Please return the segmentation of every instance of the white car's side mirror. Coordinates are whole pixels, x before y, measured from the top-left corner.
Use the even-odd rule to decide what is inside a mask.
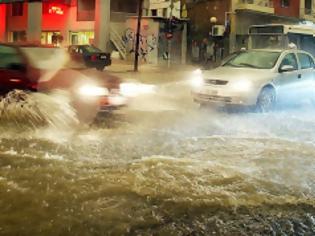
[[[279,71],[280,73],[293,71],[296,69],[291,65],[282,65],[279,69]]]

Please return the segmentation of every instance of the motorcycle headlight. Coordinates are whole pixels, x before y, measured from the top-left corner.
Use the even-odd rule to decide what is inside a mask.
[[[235,90],[243,92],[249,91],[252,87],[252,82],[248,80],[239,80],[241,81],[237,81],[233,83],[232,84],[232,88]]]
[[[96,96],[105,96],[109,95],[109,90],[107,88],[93,85],[84,85],[80,87],[79,86],[78,92],[80,95],[85,96],[91,96],[89,97]]]
[[[120,94],[126,97],[135,97],[139,95],[146,94],[150,94],[155,93],[155,86],[153,85],[139,83],[128,82],[124,83],[121,83],[120,86]]]

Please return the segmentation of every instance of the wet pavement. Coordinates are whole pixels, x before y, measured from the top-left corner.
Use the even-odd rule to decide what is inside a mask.
[[[212,110],[200,110],[192,102],[187,84],[182,82],[159,84],[157,93],[134,99],[128,108],[117,113],[99,118],[93,125],[78,125],[71,109],[66,106],[61,112],[54,101],[65,101],[61,95],[39,95],[36,111],[40,118],[34,120],[32,110],[21,115],[18,108],[12,108],[12,112],[2,115],[0,141],[0,235],[315,235],[315,109],[309,105],[265,114],[237,112],[229,113]]]

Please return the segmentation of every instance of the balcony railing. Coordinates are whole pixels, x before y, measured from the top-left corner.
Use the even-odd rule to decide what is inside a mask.
[[[274,14],[274,10],[273,1],[271,0],[239,0],[238,5],[237,3],[236,9],[241,10],[247,10],[259,12]]]

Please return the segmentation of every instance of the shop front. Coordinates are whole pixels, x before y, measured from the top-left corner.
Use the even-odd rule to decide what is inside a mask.
[[[69,34],[70,41],[70,45],[76,45],[93,44],[94,42],[94,31],[70,31]]]
[[[62,42],[61,37],[62,37],[60,31],[42,31],[41,36],[41,44],[46,45],[51,45],[60,46],[61,40]]]

